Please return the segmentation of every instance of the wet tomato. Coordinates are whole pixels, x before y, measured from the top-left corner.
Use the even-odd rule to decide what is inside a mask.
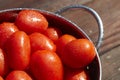
[[[44,35],[45,35],[49,38],[54,42],[60,37],[62,33],[58,28],[53,27],[49,27],[44,31]]]
[[[11,36],[7,42],[7,44],[5,46],[5,50],[7,55],[8,61],[10,68],[19,70],[23,70],[26,69],[29,63],[30,57],[30,50],[31,50],[29,37],[28,36],[25,32],[21,31],[18,31],[16,32],[12,35]]]
[[[52,51],[46,50],[40,50],[35,52],[34,52],[31,57],[30,69],[34,76],[35,76],[36,80],[63,80],[63,67],[62,63],[60,59],[57,55],[57,54]]]
[[[86,66],[92,62],[95,57],[96,53],[95,48],[92,42],[87,39],[78,39],[74,40],[68,43],[64,48],[62,55],[62,57],[61,57],[64,63],[69,66],[73,68],[81,68]]]
[[[47,29],[48,25],[48,23],[46,19],[40,12],[33,10],[24,10],[20,11],[16,19],[15,23],[18,27],[19,29],[25,31],[27,33],[37,32],[41,32]]]
[[[7,60],[5,59],[7,59],[6,56],[6,55],[0,47],[0,76],[4,76],[8,71],[8,69]]]
[[[54,51],[56,51],[56,46],[53,42],[53,41],[49,39],[49,38],[42,34],[37,32],[34,33],[33,33],[29,36],[30,38],[30,40],[32,52],[39,50],[45,50],[43,49]]]
[[[2,76],[0,76],[0,80],[4,80]]]
[[[7,76],[5,80],[34,80],[24,71],[19,70],[15,70],[11,72],[7,75]]]
[[[18,31],[18,28],[13,24],[15,23],[6,22],[4,22],[0,24],[0,47],[4,48],[3,47],[4,45],[7,40],[14,32]]]
[[[90,80],[89,76],[86,72],[86,71],[78,69],[79,70],[67,70],[66,74],[65,75],[64,80]]]
[[[65,34],[61,36],[55,43],[56,44],[56,48],[57,52],[59,55],[60,57],[62,54],[62,50],[63,50],[65,45],[73,40],[77,39],[73,36],[68,34]]]

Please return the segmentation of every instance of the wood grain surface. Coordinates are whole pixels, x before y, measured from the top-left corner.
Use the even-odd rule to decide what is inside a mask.
[[[16,0],[10,0],[6,1],[0,0],[0,10],[11,8],[25,7],[28,8],[35,8],[49,11],[54,12],[61,8],[66,7],[64,6],[75,5],[85,5],[90,7],[97,11],[101,17],[103,21],[104,27],[104,35],[103,42],[99,50],[99,52],[102,64],[103,73],[102,80],[120,80],[120,0]],[[61,14],[61,15],[77,24],[78,25],[84,30],[93,41],[95,43],[96,43],[98,36],[98,29],[97,24],[94,18],[88,13],[82,10],[78,9],[71,9]]]

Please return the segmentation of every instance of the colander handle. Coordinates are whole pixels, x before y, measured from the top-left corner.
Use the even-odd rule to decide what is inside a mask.
[[[98,25],[99,31],[98,39],[95,45],[97,49],[99,49],[102,42],[104,32],[103,34],[104,30],[103,29],[103,24],[101,19],[97,12],[93,9],[89,7],[82,5],[70,5],[72,6],[67,6],[63,8],[58,10],[54,13],[59,14],[60,14],[68,10],[68,9],[75,8],[80,8],[86,10],[88,12],[93,15],[93,16],[96,20]]]

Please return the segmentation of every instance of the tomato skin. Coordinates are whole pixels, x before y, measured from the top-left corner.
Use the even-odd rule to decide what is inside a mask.
[[[90,80],[89,76],[86,72],[86,71],[78,69],[76,70],[68,70],[65,75],[64,80]]]
[[[31,34],[29,33],[37,32],[41,32],[47,29],[48,25],[48,23],[46,19],[42,14],[37,11],[33,10],[23,10],[20,12],[19,13],[16,19],[15,23],[18,27],[20,30],[25,31],[25,32]]]
[[[68,34],[65,34],[63,35],[55,42],[56,46],[56,50],[59,56],[63,55],[62,54],[62,50],[63,50],[65,45],[73,40],[77,39],[73,36]]]
[[[15,23],[6,22],[4,22],[0,24],[0,46],[2,49],[7,40],[14,32],[18,31],[17,25],[16,27],[14,24]]]
[[[57,55],[57,54],[51,51],[47,50],[40,50],[35,52],[34,52],[31,57],[30,69],[34,76],[35,76],[36,80],[63,80],[63,67],[62,63],[60,59]]]
[[[26,69],[29,64],[30,56],[30,54],[31,50],[29,37],[25,32],[21,31],[18,31],[16,32],[12,35],[11,36],[7,42],[7,44],[5,46],[5,50],[7,55],[8,61],[10,68],[19,70],[23,70]]]
[[[37,32],[34,32],[36,33],[31,33],[33,34],[29,35],[30,41],[32,52],[34,52],[38,50],[44,50],[44,49],[52,51],[56,51],[56,45],[52,42],[53,41],[49,39],[49,38],[42,34]]]
[[[44,32],[44,34],[54,42],[60,37],[62,33],[58,28],[52,27],[48,27]]]
[[[19,70],[15,70],[11,72],[7,75],[7,76],[5,80],[34,80],[24,71]]]
[[[4,76],[8,71],[8,69],[7,60],[5,59],[7,59],[6,56],[6,55],[0,47],[0,76]]]
[[[0,80],[4,80],[2,76],[0,76]]]
[[[64,48],[63,52],[62,57],[61,57],[64,63],[68,66],[74,68],[81,68],[86,66],[92,62],[96,55],[95,47],[94,47],[93,43],[86,39],[78,39],[74,40],[68,43]]]

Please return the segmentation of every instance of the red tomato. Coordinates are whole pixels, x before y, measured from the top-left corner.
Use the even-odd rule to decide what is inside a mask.
[[[61,57],[64,63],[68,66],[74,68],[81,68],[86,66],[92,62],[95,57],[96,53],[93,43],[86,39],[77,39],[75,40],[74,40],[70,42],[65,46]]]
[[[51,27],[50,27],[46,29],[44,33],[44,34],[54,42],[59,38],[62,32],[57,28]]]
[[[34,76],[35,76],[36,80],[63,80],[63,67],[62,63],[60,59],[57,55],[57,54],[51,51],[45,50],[38,50],[40,51],[36,51],[36,52],[32,54],[30,64],[30,69]]]
[[[7,72],[8,70],[8,66],[6,60],[6,56],[2,49],[0,47],[0,76],[4,76]]]
[[[0,76],[0,80],[4,80],[2,76]]]
[[[7,52],[8,61],[10,68],[15,69],[22,70],[26,69],[29,63],[30,57],[30,50],[31,50],[29,37],[28,36],[25,32],[21,31],[18,31],[16,32],[12,35],[11,36],[8,41],[6,45],[5,46],[6,54]]]
[[[88,74],[83,70],[68,70],[65,75],[65,76],[64,80],[90,80]]]
[[[8,38],[15,32],[18,31],[17,27],[13,24],[15,23],[5,22],[1,24],[0,25],[0,47],[3,47]]]
[[[25,71],[15,70],[11,72],[7,75],[7,76],[5,80],[33,80]]]
[[[46,49],[47,50],[56,51],[56,45],[52,42],[53,41],[49,39],[49,38],[42,34],[37,32],[36,32],[34,33],[33,33],[29,36],[30,38],[31,47],[32,51],[33,52],[37,50],[42,50]]]
[[[62,54],[62,50],[63,50],[65,45],[73,40],[77,39],[73,36],[68,34],[65,34],[61,36],[55,43],[56,44],[56,48],[57,52],[59,55],[60,57]]]
[[[23,10],[20,12],[19,13],[16,19],[15,23],[18,27],[19,29],[25,31],[27,33],[37,32],[41,32],[47,29],[48,25],[48,23],[46,19],[40,12],[33,10]]]

